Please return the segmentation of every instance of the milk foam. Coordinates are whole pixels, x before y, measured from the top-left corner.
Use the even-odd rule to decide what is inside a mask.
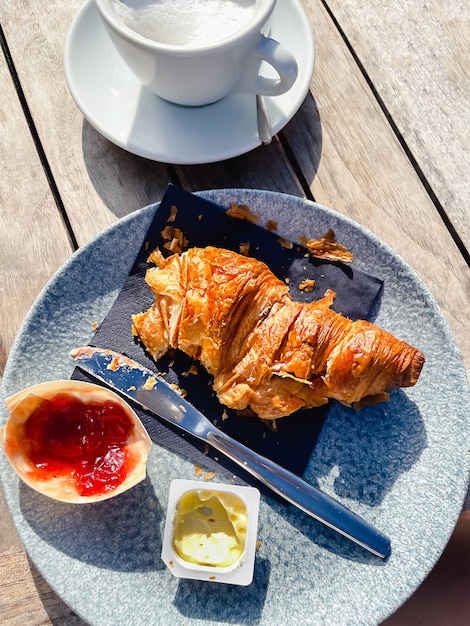
[[[162,43],[185,46],[201,45],[224,39],[234,34],[243,28],[254,16],[257,0],[123,0],[113,0],[113,5],[127,26],[143,36]]]

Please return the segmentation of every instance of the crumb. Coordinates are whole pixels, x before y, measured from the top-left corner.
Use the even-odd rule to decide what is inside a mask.
[[[290,284],[290,279],[289,277],[285,277],[285,279],[284,279],[286,284]]]
[[[191,367],[186,371],[182,373],[183,378],[184,377],[187,377],[191,375],[198,375],[198,373],[199,373],[196,365],[191,365]]]
[[[95,331],[98,327],[99,326],[98,322],[93,322],[92,325],[92,329]]]
[[[150,254],[147,259],[147,262],[150,263],[154,264],[156,267],[160,267],[164,259],[160,249],[157,246]]]
[[[222,415],[222,421],[226,421],[229,417],[227,412],[224,408]]]
[[[255,546],[255,550],[258,551],[259,551],[260,548],[262,543],[260,540],[257,540]]]
[[[299,289],[304,292],[309,292],[313,291],[315,284],[315,280],[313,279],[304,279],[299,285]]]
[[[306,242],[306,246],[309,252],[313,257],[333,261],[351,262],[353,258],[352,254],[348,251],[346,247],[340,244],[336,241],[336,237],[334,232],[331,228],[324,236],[319,239],[311,239]]]
[[[201,221],[203,217],[202,213],[201,215],[200,213],[198,216],[198,221]]]
[[[195,474],[198,478],[201,475],[202,471],[203,471],[201,466],[199,465],[198,464],[195,468]]]
[[[278,239],[278,242],[281,246],[282,247],[289,250],[293,249],[293,243],[285,238],[284,237],[280,237],[282,238]]]
[[[206,471],[203,476],[203,480],[209,480],[213,478],[214,478],[215,474],[214,472],[210,471]]]
[[[246,220],[252,223],[256,224],[259,220],[259,216],[251,212],[247,205],[238,205],[234,202],[232,202],[226,212],[227,215],[233,218],[242,220]]]
[[[216,580],[216,577],[215,576],[211,576],[210,575],[209,580]]]
[[[244,242],[246,243],[240,243],[239,246],[240,254],[247,256],[249,253],[250,247],[250,243],[248,242]]]
[[[173,560],[170,560],[168,563],[169,566],[172,567],[174,566],[174,564]]]
[[[107,367],[107,369],[114,371],[117,371],[119,368],[119,359],[116,355],[111,361]]]
[[[178,209],[177,208],[175,205],[172,205],[170,209],[170,215],[167,220],[167,222],[173,222],[175,221]]]
[[[209,445],[207,444],[205,444],[204,449],[204,453],[206,456],[209,452]]]
[[[128,390],[129,391],[135,391],[136,389],[137,388],[133,385],[129,387]]]
[[[157,383],[157,381],[155,377],[154,376],[150,376],[146,381],[144,385],[143,384],[144,389],[148,390],[152,390],[155,386]]]
[[[169,386],[174,390],[179,393],[179,395],[183,398],[185,398],[188,394],[187,390],[181,388],[175,383],[171,383]]]
[[[149,246],[149,241],[146,241],[144,247],[145,250],[148,250]]]
[[[183,251],[183,248],[187,247],[189,242],[180,229],[172,226],[166,226],[162,232],[161,230],[161,235],[165,242],[163,247],[171,252],[179,254]]]
[[[268,222],[266,224],[266,230],[268,230],[270,232],[276,232],[278,227],[278,225],[277,221],[273,220],[268,220]]]

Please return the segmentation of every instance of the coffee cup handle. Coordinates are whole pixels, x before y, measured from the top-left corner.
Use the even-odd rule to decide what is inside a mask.
[[[283,45],[273,39],[262,35],[256,48],[255,54],[256,62],[255,61],[256,72],[258,72],[261,61],[264,61],[273,67],[279,76],[276,78],[271,78],[256,74],[254,77],[246,76],[238,90],[247,93],[252,93],[269,96],[275,96],[280,95],[286,92],[293,86],[298,74],[298,66],[295,58],[289,50]]]

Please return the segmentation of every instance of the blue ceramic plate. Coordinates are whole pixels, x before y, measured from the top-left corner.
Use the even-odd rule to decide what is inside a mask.
[[[464,500],[469,472],[468,383],[462,359],[445,319],[428,290],[396,254],[368,231],[328,209],[299,198],[264,191],[220,190],[200,194],[225,206],[233,201],[245,203],[264,220],[277,219],[280,233],[295,240],[298,236],[323,233],[330,227],[354,254],[356,266],[381,276],[385,286],[375,322],[426,353],[426,366],[415,388],[393,392],[389,402],[357,413],[335,404],[330,411],[304,477],[324,489],[387,534],[392,540],[392,553],[386,562],[378,559],[297,510],[265,496],[261,500],[258,537],[262,545],[257,553],[253,585],[245,588],[175,579],[159,559],[170,482],[174,478],[194,479],[194,464],[155,444],[150,457],[147,481],[127,492],[103,503],[77,506],[51,501],[22,484],[1,454],[0,467],[7,502],[29,555],[51,586],[89,624],[218,624],[296,625],[301,624],[378,624],[396,610],[416,589],[434,565],[450,537]],[[77,252],[47,285],[27,317],[10,354],[1,389],[2,398],[34,383],[71,376],[73,366],[68,356],[70,349],[90,341],[94,323],[102,321],[125,279],[156,210],[156,204],[122,219]],[[6,411],[1,408],[1,422],[6,420]]]

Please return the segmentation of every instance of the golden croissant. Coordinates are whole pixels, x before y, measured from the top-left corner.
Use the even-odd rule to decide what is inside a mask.
[[[171,348],[179,349],[200,362],[214,378],[213,386],[220,401],[228,407],[239,410],[250,408],[261,418],[268,420],[288,415],[301,408],[317,407],[333,399],[349,404],[361,403],[366,397],[378,401],[388,398],[387,389],[412,386],[417,382],[425,357],[420,351],[367,321],[353,321],[329,309],[335,294],[329,291],[321,300],[310,303],[301,303],[293,301],[284,282],[277,278],[263,262],[223,249],[209,247],[192,249],[160,260],[159,265],[148,270],[145,278],[156,299],[150,310],[132,316],[133,331],[156,361]]]

